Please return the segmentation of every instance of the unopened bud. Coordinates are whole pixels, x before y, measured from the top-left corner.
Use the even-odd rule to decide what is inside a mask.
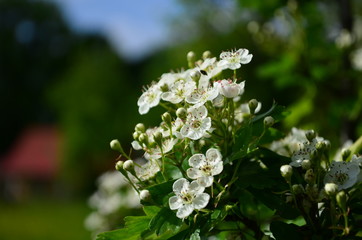
[[[301,163],[302,168],[305,170],[307,170],[311,168],[311,161],[309,160],[303,160]]]
[[[203,53],[202,57],[203,59],[210,58],[212,57],[212,55],[210,51],[206,51],[204,52]]]
[[[123,171],[123,161],[117,161],[116,166],[115,164],[115,169],[118,171]]]
[[[122,148],[120,142],[116,139],[115,139],[111,141],[110,144],[110,148],[113,150],[120,152],[122,152]]]
[[[196,82],[198,82],[201,76],[201,73],[200,72],[195,70],[196,71],[192,71],[190,74],[191,79],[195,81]]]
[[[280,171],[282,176],[288,181],[286,182],[290,182],[291,177],[293,173],[293,169],[292,166],[288,165],[284,165],[280,167]]]
[[[133,160],[126,160],[123,164],[123,168],[125,171],[132,172],[134,171],[134,164]]]
[[[140,141],[138,142],[145,144],[147,146],[149,142],[148,139],[148,135],[144,133],[141,133],[138,140]]]
[[[135,127],[135,131],[138,131],[143,133],[144,131],[145,133],[145,127],[143,123],[138,123]]]
[[[292,187],[292,191],[295,195],[302,194],[304,191],[304,189],[302,185],[300,184],[294,184]]]
[[[315,179],[315,173],[314,175],[313,169],[308,169],[305,174],[304,177],[305,181],[310,184],[313,183],[314,183]]]
[[[187,110],[184,108],[178,108],[176,112],[177,117],[179,117],[179,118],[184,120],[185,118],[186,120],[187,114]]]
[[[342,156],[343,161],[346,161],[349,157],[351,153],[351,150],[349,149],[343,149],[341,154]]]
[[[147,202],[150,201],[151,197],[151,195],[149,191],[147,190],[142,190],[139,195],[140,196],[140,200],[143,201]]]
[[[161,117],[164,122],[169,126],[171,126],[172,118],[170,114],[171,113],[166,112],[164,113],[163,113]]]
[[[315,148],[318,150],[322,151],[326,149],[326,145],[324,141],[319,141],[315,144]]]
[[[195,65],[196,56],[194,52],[192,51],[190,51],[189,53],[188,51],[187,58],[189,68],[193,68]]]
[[[314,130],[310,130],[306,131],[305,135],[308,140],[308,141],[312,142],[312,141],[316,136],[316,134]]]
[[[135,140],[139,140],[138,139],[140,135],[140,132],[136,131],[135,131],[132,136],[133,136],[134,141]]]
[[[248,102],[249,110],[250,108],[250,113],[253,114],[255,113],[255,110],[258,106],[258,101],[256,99],[252,99]]]
[[[264,126],[267,128],[273,126],[275,122],[274,118],[270,116],[268,116],[264,118]]]
[[[343,211],[344,212],[346,212],[347,208],[346,206],[347,202],[347,196],[345,192],[343,191],[339,191],[341,192],[338,192],[336,196],[336,200],[338,205]]]
[[[326,183],[324,187],[325,193],[330,196],[332,196],[336,195],[336,194],[338,191],[338,185],[337,185],[334,183]]]
[[[152,136],[154,136],[154,140],[156,144],[160,147],[162,146],[162,141],[163,137],[161,132],[157,132]]]

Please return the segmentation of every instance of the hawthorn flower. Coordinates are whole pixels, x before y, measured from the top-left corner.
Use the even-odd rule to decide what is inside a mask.
[[[136,165],[135,167],[135,171],[137,175],[137,177],[143,181],[146,181],[151,179],[156,176],[157,173],[161,170],[160,167],[161,163],[159,160],[155,159],[150,159],[148,162],[140,166],[140,167]],[[134,179],[134,183],[138,181]]]
[[[181,102],[182,101],[189,95],[193,92],[196,87],[196,83],[193,81],[189,81],[179,80],[173,85],[169,91],[162,93],[162,94],[161,98],[165,101],[172,102],[170,103],[176,104]]]
[[[162,92],[158,85],[156,84],[154,84],[148,89],[144,92],[138,100],[137,104],[139,107],[139,113],[142,115],[148,113],[149,109],[158,105],[160,101]]]
[[[202,154],[194,154],[189,160],[189,165],[192,167],[187,170],[187,176],[192,179],[196,179],[199,184],[204,187],[210,187],[213,182],[213,176],[221,173],[223,169],[222,155],[216,148],[211,148],[206,151],[206,156]]]
[[[253,56],[253,55],[248,53],[250,52],[246,49],[240,49],[235,52],[234,51],[228,52],[222,52],[220,55],[220,59],[222,59],[218,62],[218,66],[223,68],[224,69],[228,68],[232,70],[235,70],[241,67],[241,64],[246,64],[250,62]]]
[[[206,132],[210,130],[211,126],[211,118],[207,116],[208,112],[206,106],[202,105],[198,107],[192,107],[188,109],[188,113],[185,124],[182,127],[180,131],[182,137],[186,137],[191,139],[193,140],[197,140],[204,136]]]
[[[354,161],[355,162],[333,161],[329,170],[326,174],[324,179],[324,183],[334,183],[338,185],[338,190],[346,189],[353,186],[357,181],[360,170],[358,163]]]
[[[176,143],[177,143],[178,139],[171,138],[165,139],[162,143],[162,152],[161,149],[158,145],[154,148],[148,149],[144,156],[147,159],[158,159],[162,157],[162,153],[165,154],[171,151]]]
[[[188,217],[193,211],[195,209],[199,210],[200,209],[205,208],[208,203],[210,198],[209,194],[203,192],[205,188],[201,186],[198,182],[194,181],[190,183],[184,177],[175,181],[173,185],[173,191],[176,196],[169,197],[169,205],[171,210],[177,210],[176,216],[181,219]]]
[[[311,160],[312,156],[317,149],[316,150],[316,145],[320,142],[324,141],[327,142],[324,138],[320,137],[315,137],[310,143],[308,140],[299,145],[299,150],[295,151],[292,156],[291,158],[292,162],[289,164],[294,167],[299,167],[301,166],[303,161],[306,160]]]
[[[231,80],[227,80],[223,79],[225,80],[221,80],[214,82],[214,86],[218,91],[219,93],[227,98],[233,98],[243,94],[244,91],[245,81],[242,82],[238,84],[235,82]]]
[[[203,105],[208,101],[212,101],[213,100],[217,97],[219,93],[217,89],[215,87],[205,88],[207,89],[200,88],[194,89],[191,94],[186,97],[186,102],[192,104],[197,107]]]

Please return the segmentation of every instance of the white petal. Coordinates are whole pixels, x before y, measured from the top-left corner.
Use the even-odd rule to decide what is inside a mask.
[[[184,137],[188,137],[188,136],[190,132],[190,126],[187,124],[186,124],[183,126],[182,127],[180,131],[180,134]]]
[[[203,119],[200,127],[202,130],[207,131],[211,128],[211,119],[212,118],[208,117],[204,119]]]
[[[169,205],[171,210],[179,209],[183,204],[181,199],[177,196],[173,196],[169,198]]]
[[[223,162],[218,162],[214,167],[212,170],[212,174],[213,176],[216,175],[220,174],[222,172],[223,168]]]
[[[146,112],[147,114],[150,108],[148,104],[142,104],[139,108],[139,113],[142,115],[146,114]]]
[[[189,204],[187,204],[179,208],[176,214],[177,217],[181,219],[183,219],[187,217],[191,214],[194,209],[193,205]]]
[[[222,158],[221,154],[218,150],[214,148],[211,148],[207,150],[206,154],[205,154],[208,161],[209,162],[214,162],[215,164],[221,160]]]
[[[173,185],[173,190],[176,194],[180,193],[182,189],[188,189],[189,187],[189,183],[185,178],[181,178],[177,180],[176,180]]]
[[[192,181],[190,185],[190,192],[191,192],[197,195],[203,192],[204,192],[205,188],[198,183],[198,181]]]
[[[194,198],[193,203],[194,208],[199,210],[200,209],[205,208],[208,203],[210,198],[209,194],[205,193],[201,193],[201,194]]]
[[[188,169],[187,170],[187,176],[192,179],[196,179],[201,176],[201,173],[199,169],[195,168],[190,168]]]
[[[139,143],[138,141],[132,141],[132,143],[131,144],[134,150],[141,150],[142,148],[142,147]]]
[[[204,161],[205,163],[205,159],[206,160],[204,155],[202,154],[194,154],[189,160],[189,164],[190,166],[195,168],[199,168]]]
[[[197,182],[198,182],[200,186],[205,187],[210,187],[213,183],[213,179],[215,179],[211,176],[203,176],[199,178],[198,177]]]

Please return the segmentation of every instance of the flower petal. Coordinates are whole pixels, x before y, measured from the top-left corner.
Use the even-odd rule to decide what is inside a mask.
[[[198,177],[197,182],[198,182],[200,186],[205,187],[210,187],[213,183],[213,178],[214,180],[213,176],[203,176],[199,178]]]
[[[202,154],[194,154],[189,160],[189,164],[190,166],[195,168],[199,168],[202,164],[206,160],[204,155]]]
[[[207,150],[206,154],[205,154],[207,159],[209,163],[215,163],[215,164],[221,160],[222,158],[221,153],[215,148],[211,148]]]
[[[201,173],[199,169],[195,168],[190,168],[188,169],[187,170],[187,176],[192,179],[196,179],[201,176]]]
[[[189,187],[189,183],[185,178],[181,178],[177,180],[176,180],[173,185],[173,191],[177,194],[178,194],[184,189],[188,189]]]
[[[218,162],[218,164],[217,162],[215,166],[214,164],[214,167],[211,172],[212,172],[213,177],[215,175],[221,174],[220,173],[222,172],[223,168],[223,162]]]
[[[205,188],[198,183],[198,181],[192,181],[189,188],[191,193],[192,193],[196,195],[200,194],[200,193],[204,192]]]
[[[175,210],[180,208],[180,206],[181,208],[183,204],[181,199],[177,196],[173,196],[169,198],[169,206],[171,210]]]
[[[205,193],[201,193],[201,194],[195,197],[193,201],[193,204],[194,208],[199,210],[200,209],[205,208],[208,203],[210,198],[209,194]]]
[[[191,204],[186,204],[179,208],[176,214],[177,217],[181,219],[183,219],[187,217],[191,214],[194,209],[193,205]]]

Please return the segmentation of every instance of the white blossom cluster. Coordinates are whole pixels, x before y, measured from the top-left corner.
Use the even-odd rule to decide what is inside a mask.
[[[193,51],[188,54],[189,69],[176,72],[171,72],[163,74],[158,81],[153,83],[144,90],[137,103],[140,115],[147,114],[151,108],[161,105],[168,110],[162,116],[162,123],[157,127],[147,129],[141,124],[136,125],[132,145],[135,150],[143,150],[146,163],[142,165],[135,165],[134,170],[135,177],[134,182],[139,185],[155,177],[158,172],[163,171],[163,158],[173,152],[175,147],[186,142],[194,141],[201,145],[212,136],[216,127],[212,121],[217,120],[224,125],[227,132],[232,131],[243,122],[245,115],[250,115],[251,111],[247,103],[242,103],[240,97],[244,92],[245,82],[236,78],[236,71],[243,64],[251,62],[252,56],[246,48],[233,51],[223,52],[219,55],[219,60],[215,57],[211,57],[209,52],[205,52],[202,60],[195,61]],[[179,178],[173,183],[173,191],[175,195],[169,199],[169,205],[172,210],[177,210],[176,216],[183,219],[189,216],[195,210],[205,208],[211,196],[205,192],[205,188],[212,187],[214,180],[214,176],[219,175],[223,169],[222,155],[218,146],[214,144],[210,146],[205,153],[195,153],[188,160],[189,167],[183,174],[179,173]],[[229,69],[234,74],[232,78],[223,78],[221,73]],[[233,107],[223,116],[218,116],[222,107],[229,108],[231,103]],[[252,113],[258,112],[262,105],[258,103]]]

